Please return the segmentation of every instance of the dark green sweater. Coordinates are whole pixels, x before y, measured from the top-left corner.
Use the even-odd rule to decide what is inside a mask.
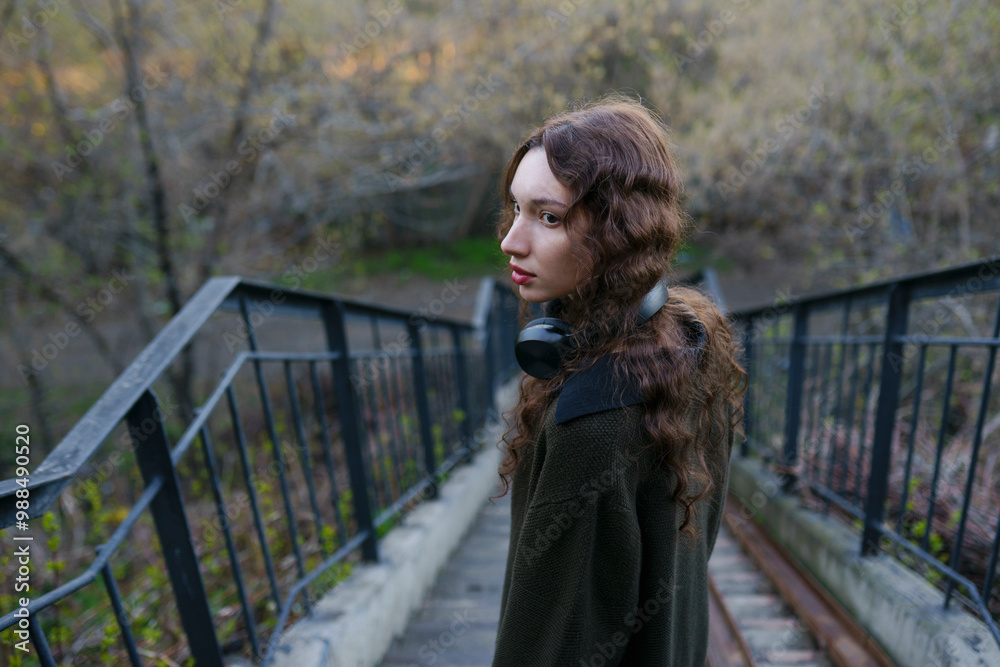
[[[661,473],[653,474],[649,454],[641,454],[643,408],[636,392],[611,390],[590,378],[571,387],[569,382],[547,411],[537,441],[526,449],[525,465],[513,474],[511,534],[493,667],[605,667],[615,665],[703,667],[706,658],[708,629],[707,564],[717,535],[728,479],[726,464],[711,497],[699,504],[696,522],[701,533],[694,547],[677,528],[683,520],[683,507],[670,501],[672,482]],[[714,453],[728,462],[733,442],[730,432],[725,452]]]

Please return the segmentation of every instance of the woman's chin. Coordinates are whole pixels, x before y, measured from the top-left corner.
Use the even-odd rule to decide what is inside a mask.
[[[517,286],[518,294],[521,299],[530,303],[542,303],[551,299],[549,296],[529,286]]]

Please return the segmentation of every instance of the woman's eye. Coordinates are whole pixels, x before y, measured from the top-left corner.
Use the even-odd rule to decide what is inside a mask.
[[[512,200],[511,199],[511,203],[513,206],[513,210],[515,214],[519,213],[520,211],[519,205],[516,201]]]
[[[543,213],[542,217],[544,222],[547,224],[554,225],[559,223],[560,219],[553,214],[549,213]]]

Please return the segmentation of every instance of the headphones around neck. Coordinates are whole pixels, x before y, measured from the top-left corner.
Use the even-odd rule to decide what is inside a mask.
[[[515,356],[522,370],[529,375],[542,379],[550,379],[557,374],[565,359],[575,348],[574,332],[568,323],[554,317],[544,317],[530,321],[519,334],[515,346]],[[663,277],[644,297],[638,315],[637,326],[645,323],[666,303],[668,296],[667,278]],[[701,337],[705,337],[703,327]]]

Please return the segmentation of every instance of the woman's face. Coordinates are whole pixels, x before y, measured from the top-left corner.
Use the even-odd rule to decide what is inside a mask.
[[[537,147],[529,150],[523,157],[516,171],[510,187],[510,195],[514,208],[514,222],[500,245],[502,251],[511,257],[512,280],[519,286],[521,298],[531,302],[542,302],[568,295],[586,275],[586,269],[572,251],[572,242],[564,220],[571,197],[569,190],[558,181],[549,168],[544,148]]]

